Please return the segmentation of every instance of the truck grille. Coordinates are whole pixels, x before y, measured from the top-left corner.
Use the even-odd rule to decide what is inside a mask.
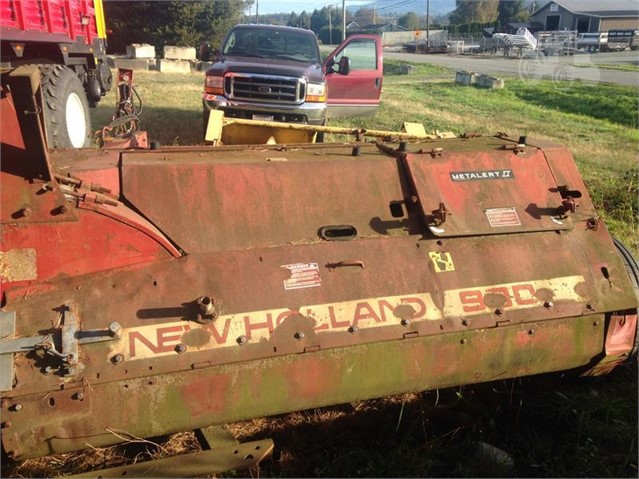
[[[306,83],[305,79],[292,77],[264,75],[242,74],[232,73],[225,76],[224,87],[225,96],[231,99],[248,100],[262,102],[272,102],[296,104],[304,101],[305,97]]]

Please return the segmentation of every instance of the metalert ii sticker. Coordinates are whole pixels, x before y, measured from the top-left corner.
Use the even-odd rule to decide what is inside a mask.
[[[488,180],[511,179],[515,178],[513,171],[510,169],[494,169],[496,170],[472,171],[449,172],[452,181],[456,182],[471,181]]]

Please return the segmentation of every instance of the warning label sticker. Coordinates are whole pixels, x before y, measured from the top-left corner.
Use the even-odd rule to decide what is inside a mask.
[[[500,227],[521,226],[521,223],[515,208],[513,207],[507,207],[503,208],[494,208],[485,210],[485,212],[491,227]]]
[[[285,290],[299,289],[320,286],[321,281],[318,264],[316,263],[295,263],[297,264],[283,265],[281,267],[290,271],[291,277],[283,281]]]
[[[444,272],[455,271],[453,260],[451,254],[447,252],[429,252],[429,256],[434,266],[435,272],[439,273]]]

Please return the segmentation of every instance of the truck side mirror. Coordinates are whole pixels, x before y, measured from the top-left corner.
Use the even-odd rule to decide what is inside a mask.
[[[350,60],[348,57],[344,56],[340,58],[339,62],[339,66],[338,73],[344,75],[348,75],[350,72]]]

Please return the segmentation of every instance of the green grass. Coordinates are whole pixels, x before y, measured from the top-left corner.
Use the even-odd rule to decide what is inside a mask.
[[[598,68],[614,70],[627,71],[639,72],[639,65],[635,64],[627,63],[617,63],[613,64],[598,64],[594,65]],[[587,65],[575,64],[572,66],[585,68],[592,67],[592,65]]]

